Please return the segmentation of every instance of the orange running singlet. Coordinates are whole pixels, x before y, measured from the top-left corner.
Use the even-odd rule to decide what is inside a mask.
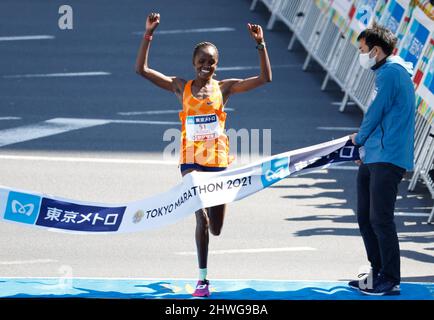
[[[231,161],[229,158],[229,143],[228,138],[224,132],[225,126],[226,114],[223,110],[224,108],[222,95],[218,81],[212,79],[212,94],[208,97],[204,99],[199,99],[193,96],[191,89],[193,80],[189,80],[185,86],[183,94],[183,109],[179,114],[182,125],[180,156],[180,164],[194,163],[205,166],[212,167],[227,167]]]

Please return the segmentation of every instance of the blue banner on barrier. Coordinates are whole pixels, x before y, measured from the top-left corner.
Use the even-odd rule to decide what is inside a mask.
[[[428,41],[429,33],[430,35],[429,24],[430,24],[423,12],[422,13],[420,9],[416,9],[413,14],[414,14],[411,24],[407,33],[404,37],[401,49],[399,55],[405,60],[413,63],[413,66],[416,67],[420,57],[422,56],[423,49]]]
[[[406,8],[402,5],[396,0],[390,0],[389,6],[386,8],[380,20],[380,24],[384,26],[396,34],[398,31],[402,21],[404,17],[405,9]]]

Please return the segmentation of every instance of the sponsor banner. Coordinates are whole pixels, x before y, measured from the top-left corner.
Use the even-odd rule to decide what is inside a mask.
[[[39,216],[36,225],[67,230],[85,231],[92,232],[112,232],[118,230],[126,207],[105,207],[85,205],[79,205],[72,203],[47,198],[43,198],[41,203]]]
[[[421,78],[421,81],[414,81],[418,84],[416,92],[424,101],[426,103],[426,107],[431,108],[429,109],[434,110],[434,53],[433,55],[434,49],[434,39],[431,38],[429,47],[428,52],[426,56],[424,56],[422,60],[428,60],[418,71],[417,76]]]
[[[413,63],[414,68],[416,68],[421,57],[426,47],[429,43],[433,33],[433,21],[420,9],[416,7],[413,12],[412,18],[409,26],[406,33],[403,38],[399,50],[399,55],[405,60]]]
[[[352,31],[354,35],[359,36],[357,35],[371,25],[374,20],[376,11],[376,7],[381,4],[381,0],[358,0],[354,8],[354,14],[352,17],[351,22],[349,27]]]
[[[4,212],[4,219],[17,222],[29,224],[34,224],[38,216],[39,211],[40,207],[41,197],[36,195],[25,193],[10,191],[8,194],[6,205],[6,209]]]
[[[396,35],[400,29],[405,17],[405,13],[410,4],[410,0],[389,0],[387,6],[383,12],[379,21],[379,24],[382,25],[390,30]]]
[[[333,8],[339,16],[343,17],[344,19],[348,19],[349,21],[349,17],[350,11],[355,1],[356,0],[331,0],[331,8]]]
[[[348,26],[351,19],[350,14],[352,9],[355,2],[355,0],[331,0],[331,4],[330,5],[333,10],[333,19],[332,17],[333,22],[337,25],[341,32],[345,32],[345,31]]]
[[[419,96],[418,95],[416,101],[417,109],[418,113],[423,116],[426,120],[426,121],[432,125],[434,125],[434,108],[430,108],[426,102]]]
[[[434,19],[434,5],[431,0],[415,0],[415,1],[420,8],[424,11],[427,16],[429,16],[433,21]]]
[[[333,2],[334,1],[326,0],[315,0],[315,3],[317,7],[321,10],[323,14],[327,15],[329,13],[330,5],[331,7],[331,2]]]
[[[184,176],[181,183],[168,191],[152,197],[122,205],[110,205],[81,202],[22,191],[5,188],[0,188],[0,198],[1,220],[10,221],[42,228],[55,229],[66,232],[96,233],[135,232],[157,228],[174,223],[192,214],[199,209],[228,203],[242,199],[270,186],[287,177],[306,173],[343,162],[356,160],[360,159],[358,147],[353,146],[348,136],[342,138],[305,148],[283,153],[267,158],[262,161],[242,167],[219,172],[192,172]]]

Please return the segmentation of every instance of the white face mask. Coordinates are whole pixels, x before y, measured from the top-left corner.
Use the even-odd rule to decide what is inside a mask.
[[[373,67],[376,63],[376,56],[372,57],[372,58],[369,56],[373,49],[368,53],[360,53],[359,56],[359,62],[363,69],[369,69]]]

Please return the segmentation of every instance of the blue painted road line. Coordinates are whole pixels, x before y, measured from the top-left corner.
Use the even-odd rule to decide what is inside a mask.
[[[196,280],[123,279],[53,278],[0,278],[0,298],[82,298],[99,299],[103,298],[118,299],[197,299],[191,296]],[[211,285],[211,299],[234,300],[434,300],[434,283],[401,283],[401,295],[397,296],[378,297],[366,296],[355,290],[349,288],[345,282],[311,281],[285,281],[263,280],[212,280]]]

